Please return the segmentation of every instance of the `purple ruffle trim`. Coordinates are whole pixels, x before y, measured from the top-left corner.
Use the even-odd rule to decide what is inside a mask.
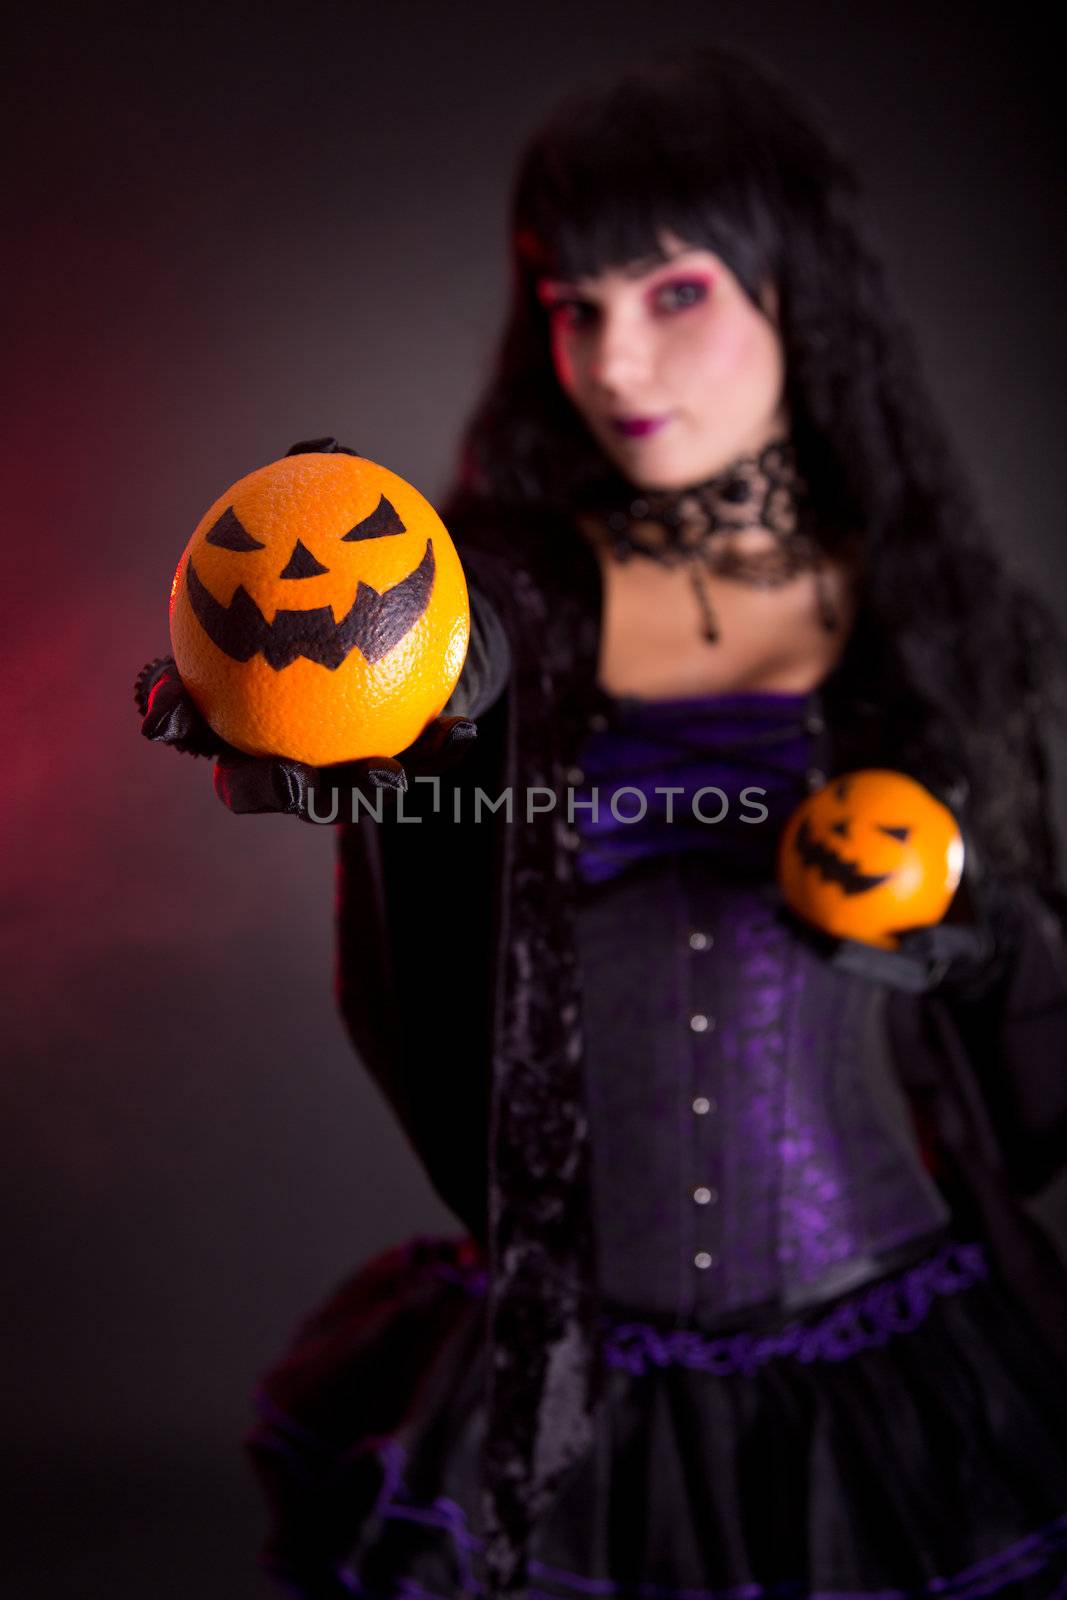
[[[949,1241],[930,1257],[843,1300],[816,1322],[794,1321],[765,1335],[741,1331],[717,1336],[690,1329],[665,1330],[645,1322],[608,1319],[603,1356],[607,1365],[641,1376],[655,1366],[675,1364],[721,1375],[751,1375],[770,1360],[785,1356],[804,1362],[844,1360],[863,1350],[884,1345],[893,1337],[912,1331],[923,1322],[936,1298],[963,1291],[989,1274],[985,1249],[980,1242]]]
[[[715,1374],[751,1376],[771,1360],[787,1357],[806,1363],[818,1361],[839,1362],[867,1349],[883,1346],[894,1336],[911,1332],[923,1322],[936,1299],[963,1291],[989,1275],[988,1257],[982,1242],[949,1240],[926,1259],[839,1301],[830,1311],[816,1321],[795,1320],[770,1333],[738,1331],[719,1336],[688,1328],[666,1329],[644,1321],[603,1317],[603,1358],[606,1365],[639,1376],[657,1367],[678,1365]],[[458,1264],[443,1259],[434,1263],[433,1272],[477,1298],[485,1294],[488,1280],[484,1267],[458,1260]]]

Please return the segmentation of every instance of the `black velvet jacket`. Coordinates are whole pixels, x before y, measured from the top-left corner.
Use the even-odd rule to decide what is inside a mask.
[[[353,1043],[394,1109],[440,1197],[480,1241],[488,1256],[488,1422],[485,1461],[486,1558],[494,1593],[523,1593],[527,1532],[589,1440],[600,1375],[587,1127],[583,1100],[581,1007],[574,939],[574,838],[561,803],[525,821],[525,790],[535,785],[562,795],[590,714],[596,709],[602,594],[597,556],[573,528],[541,522],[457,536],[472,591],[490,600],[510,645],[511,675],[492,707],[478,718],[478,743],[437,794],[425,783],[404,797],[403,815],[339,825],[337,992]],[[1060,1353],[1067,1359],[1067,1275],[1057,1252],[1019,1199],[1040,1189],[1067,1158],[1067,962],[1059,919],[1036,889],[1016,884],[984,900],[997,951],[980,980],[919,993],[895,989],[890,1006],[894,1056],[934,1171],[962,1223],[987,1237],[996,1262]],[[472,801],[479,785],[492,800],[512,788],[514,821],[488,812],[475,822]],[[879,761],[834,748],[832,726],[830,772]],[[461,691],[449,711],[465,710]]]

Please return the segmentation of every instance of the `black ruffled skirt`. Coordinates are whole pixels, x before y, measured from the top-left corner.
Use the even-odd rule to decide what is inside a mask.
[[[530,1600],[587,1600],[593,1596],[648,1600],[1045,1600],[1067,1596],[1067,1378],[996,1275],[983,1244],[948,1237],[914,1263],[799,1317],[716,1335],[632,1317],[605,1316],[604,1360],[610,1369],[593,1448],[571,1471],[531,1543]],[[313,1599],[476,1596],[484,1592],[478,1458],[484,1425],[484,1274],[471,1241],[417,1237],[372,1259],[302,1326],[287,1357],[264,1377],[256,1397],[260,1421],[247,1442],[274,1512],[263,1564],[291,1595]]]

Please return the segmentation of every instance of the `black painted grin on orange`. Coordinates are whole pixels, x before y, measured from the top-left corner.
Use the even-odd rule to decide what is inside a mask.
[[[814,836],[805,817],[799,824],[793,845],[805,866],[815,869],[825,881],[837,884],[845,895],[854,895],[871,891],[892,878],[893,873],[873,874],[863,873],[858,864],[839,855],[828,845]]]
[[[244,663],[260,652],[269,666],[279,671],[301,657],[335,671],[357,647],[368,663],[377,663],[409,633],[427,610],[434,583],[435,565],[432,539],[428,538],[421,561],[407,576],[381,593],[360,580],[351,608],[339,622],[329,606],[299,610],[279,609],[270,623],[242,584],[236,588],[228,605],[224,605],[212,595],[196,572],[191,556],[186,568],[186,590],[194,614],[212,643],[233,660]]]

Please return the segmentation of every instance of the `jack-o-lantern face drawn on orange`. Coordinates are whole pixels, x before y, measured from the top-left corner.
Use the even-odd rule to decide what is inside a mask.
[[[898,934],[906,929],[935,924],[945,915],[963,871],[963,839],[953,814],[913,777],[886,769],[866,769],[840,776],[801,802],[787,822],[778,845],[778,875],[784,898],[793,911],[825,932],[891,949],[899,944]]]
[[[241,479],[206,513],[181,559],[172,589],[171,635],[178,672],[206,718],[223,738],[248,753],[284,755],[316,766],[371,755],[393,755],[407,747],[446,704],[462,669],[469,636],[469,605],[462,567],[451,539],[433,508],[410,484],[377,464],[342,452],[308,452],[284,458]]]
[[[221,605],[202,582],[190,557],[186,573],[190,604],[210,640],[234,660],[246,661],[259,651],[269,665],[279,671],[301,655],[332,670],[340,666],[352,648],[358,648],[367,661],[377,662],[404,637],[425,611],[433,585],[435,566],[432,539],[427,538],[423,556],[412,572],[381,594],[360,578],[350,610],[337,622],[330,606],[277,610],[269,622],[242,584],[237,586],[228,605]],[[205,536],[205,544],[243,553],[267,547],[249,535],[231,506]],[[407,532],[393,507],[382,495],[374,512],[340,537],[343,542],[397,535]],[[298,538],[277,578],[290,582],[321,576],[330,572]]]

